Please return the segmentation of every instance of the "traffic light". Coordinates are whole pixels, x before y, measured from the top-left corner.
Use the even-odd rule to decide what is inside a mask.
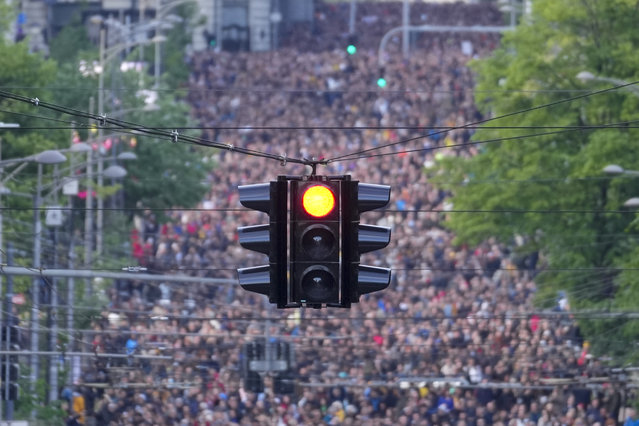
[[[205,30],[203,34],[209,47],[212,49],[216,48],[217,43],[216,34],[214,33],[208,32],[208,30]]]
[[[340,247],[341,236],[340,227],[341,181],[330,181],[321,176],[313,176],[311,180],[303,181],[291,181],[290,252],[291,297],[293,302],[320,309],[321,305],[340,305],[340,284],[341,280]]]
[[[0,377],[2,378],[0,386],[1,400],[14,401],[18,399],[19,393],[19,388],[18,381],[20,373],[20,369],[17,354],[8,354],[3,357],[3,361],[0,364]],[[2,326],[2,349],[8,348],[11,351],[18,351],[21,349],[20,340],[20,333],[17,327],[13,326]]]
[[[356,48],[358,38],[357,35],[353,34],[349,34],[347,42],[347,46],[346,50],[349,55],[354,55],[357,51],[357,46]]]
[[[391,228],[359,224],[360,213],[386,206],[390,199],[390,186],[367,184],[351,180],[350,176],[279,176],[276,182],[239,186],[240,203],[246,207],[269,214],[269,224],[238,227],[239,242],[243,247],[266,254],[269,258],[269,265],[238,269],[239,284],[246,290],[267,295],[271,303],[276,303],[278,308],[307,306],[312,308],[333,307],[349,308],[352,303],[357,303],[361,295],[381,290],[390,284],[390,269],[361,265],[359,255],[386,247],[390,241]],[[287,195],[289,202],[290,213],[287,210]]]
[[[271,303],[276,303],[279,309],[285,307],[287,300],[287,244],[286,240],[287,212],[287,182],[283,176],[278,181],[243,186],[239,186],[239,197],[241,204],[248,208],[264,212],[269,215],[269,224],[248,226],[238,228],[239,242],[245,248],[266,254],[270,260],[268,265],[238,269],[239,284],[246,290],[267,295]]]
[[[390,186],[362,183],[355,181],[345,182],[343,194],[344,201],[343,212],[343,230],[342,246],[343,256],[342,260],[345,270],[345,276],[343,290],[345,294],[344,299],[347,305],[358,302],[361,295],[385,289],[389,285],[391,270],[388,268],[360,265],[360,255],[365,253],[384,248],[390,243],[391,230],[387,227],[359,224],[361,213],[386,206],[390,200]]]
[[[385,88],[387,84],[387,80],[385,78],[385,67],[381,66],[380,65],[378,72],[379,77],[376,82],[379,88]]]
[[[258,372],[251,369],[251,362],[265,359],[265,346],[263,338],[244,344],[241,349],[240,356],[241,362],[240,367],[241,373],[244,383],[244,388],[248,391],[256,393],[260,393],[264,391],[264,384],[262,378]]]

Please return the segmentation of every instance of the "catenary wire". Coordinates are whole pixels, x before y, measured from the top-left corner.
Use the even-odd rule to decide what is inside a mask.
[[[241,126],[178,126],[182,130],[261,130],[284,131],[309,130],[350,130],[354,131],[361,130],[456,130],[459,128],[452,126],[430,126],[426,125],[422,126],[260,126],[245,125]],[[547,129],[589,130],[606,129],[637,129],[639,126],[631,126],[621,124],[617,125],[593,125],[571,126],[470,126],[463,129],[500,130],[524,130]],[[2,128],[3,131],[11,131],[16,132],[28,130],[68,130],[91,129],[90,124],[84,123],[75,123],[75,126],[22,126],[14,128]],[[70,121],[50,118],[48,117],[20,114],[34,118],[46,120],[52,120],[63,123],[67,123]],[[113,127],[103,126],[102,129],[119,132],[124,132],[125,127]],[[173,130],[177,126],[153,126],[152,129],[159,130]],[[13,112],[0,110],[0,112],[11,113]],[[135,131],[134,127],[127,130]]]
[[[521,140],[538,137],[570,133],[577,131],[582,131],[597,130],[593,128],[570,128],[563,130],[537,133],[513,136],[497,138],[485,140],[465,142],[447,145],[442,145],[385,153],[353,155],[345,158],[334,160],[329,160],[329,163],[335,161],[350,161],[358,159],[362,159],[382,157],[386,156],[406,154],[418,152],[431,151],[453,148],[464,147],[500,142]],[[615,123],[610,125],[614,130],[622,127],[613,127],[624,123]],[[634,123],[639,122],[639,120],[633,120],[625,123]],[[426,136],[421,136],[410,140],[415,140]]]
[[[597,213],[636,214],[635,210],[600,210],[578,209],[557,209],[553,210],[535,209],[503,209],[493,210],[471,209],[381,209],[374,211],[380,213],[439,213],[443,214],[454,213],[509,213],[524,214],[528,213],[551,214],[586,214]],[[239,208],[165,208],[143,207],[106,208],[96,209],[98,208],[66,207],[56,207],[56,210],[65,211],[73,210],[78,211],[95,211],[99,210],[106,211],[171,211],[200,212],[254,212],[254,210]],[[0,211],[47,211],[48,207],[1,207]]]
[[[207,140],[203,138],[192,137],[179,134],[176,128],[173,132],[168,132],[160,131],[124,121],[110,118],[106,115],[96,115],[46,102],[41,101],[37,98],[30,98],[3,91],[0,91],[0,97],[6,98],[31,104],[65,114],[97,121],[102,125],[108,123],[124,129],[132,130],[152,136],[162,137],[177,142],[181,140],[187,143],[213,148],[237,152],[247,155],[265,158],[280,161],[284,160],[283,156],[276,155],[241,147],[235,147],[231,145]],[[286,157],[286,161],[292,163],[307,164],[306,160]]]
[[[384,90],[384,93],[393,94],[428,93],[451,93],[451,94],[463,92],[482,93],[582,93],[591,91],[587,89],[540,89],[536,90],[516,89],[479,90],[474,88],[460,88],[451,90],[439,89],[422,89]],[[197,92],[223,92],[266,93],[307,93],[311,94],[324,93],[367,93],[376,94],[380,93],[380,89],[360,90],[338,90],[334,89],[330,90],[318,88],[308,89],[275,89],[243,87],[234,88],[224,87],[226,88],[197,88]],[[95,88],[51,86],[0,86],[0,89],[9,90],[49,90],[70,91],[68,90],[95,92]],[[174,93],[177,92],[188,92],[195,89],[181,88],[155,88],[154,90],[158,92]],[[129,89],[121,88],[103,89],[112,92],[125,91]]]
[[[455,126],[431,126],[427,125],[407,126],[265,126],[242,125],[238,126],[180,126],[179,128],[183,130],[400,130],[404,129],[409,130],[454,130],[459,128]],[[463,129],[502,130],[523,130],[546,129],[622,129],[639,128],[639,126],[632,126],[621,123],[615,124],[580,125],[560,126],[467,126]],[[16,128],[3,128],[4,131],[37,130],[49,130],[53,129],[68,130],[95,129],[94,125],[87,123],[81,123],[70,120],[66,120],[39,115],[29,114],[0,109],[0,112],[10,114],[31,118],[52,121],[72,125],[67,127],[31,127],[23,126]],[[170,130],[175,129],[175,126],[153,126],[153,129],[162,130]],[[108,127],[102,126],[104,130],[120,131],[124,132],[126,130],[121,127]],[[135,130],[135,127],[128,130]]]
[[[494,121],[522,114],[541,109],[548,108],[561,104],[605,93],[616,91],[623,88],[638,84],[639,81],[636,81],[618,85],[613,87],[595,91],[564,99],[504,114],[494,117],[480,120],[463,125],[454,127],[453,129],[445,130],[432,134],[427,134],[402,140],[355,152],[338,156],[327,160],[329,163],[342,160],[347,160],[354,156],[359,156],[374,151],[393,146],[406,143],[426,137],[447,133],[453,130],[458,130],[466,128],[468,126],[475,126],[480,124]]]

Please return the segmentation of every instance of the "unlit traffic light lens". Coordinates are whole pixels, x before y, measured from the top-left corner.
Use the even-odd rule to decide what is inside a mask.
[[[316,185],[308,188],[304,193],[302,202],[305,212],[314,217],[321,218],[332,212],[335,206],[335,197],[331,190],[324,186],[320,185]]]
[[[333,254],[337,248],[337,242],[334,234],[328,227],[321,225],[316,225],[308,228],[302,235],[302,247],[308,256],[314,260],[322,260]]]
[[[310,267],[304,271],[301,285],[307,300],[307,302],[322,302],[329,298],[331,298],[337,290],[337,283],[334,276],[331,273],[326,267],[320,265]]]

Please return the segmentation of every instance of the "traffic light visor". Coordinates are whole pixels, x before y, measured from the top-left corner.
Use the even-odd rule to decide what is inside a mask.
[[[335,206],[335,196],[331,190],[325,186],[321,185],[313,185],[306,189],[303,195],[302,203],[305,212],[314,217],[320,218],[326,216],[334,210]]]

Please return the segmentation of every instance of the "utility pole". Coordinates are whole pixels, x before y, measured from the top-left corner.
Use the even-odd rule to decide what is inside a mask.
[[[5,298],[5,321],[4,325],[7,338],[5,341],[5,345],[4,349],[8,351],[11,350],[11,339],[9,338],[13,321],[13,304],[12,300],[13,296],[13,276],[7,276],[7,290]],[[14,402],[13,400],[6,400],[6,419],[10,421],[13,420]],[[12,243],[9,243],[7,250],[7,264],[11,267],[13,264],[13,259],[14,249]],[[9,395],[10,383],[7,381],[4,382],[1,390],[5,395]],[[5,366],[5,373],[4,377],[9,377],[9,362],[7,362]],[[9,361],[9,356],[4,356],[5,360]]]
[[[154,89],[158,91],[160,84],[160,79],[161,75],[160,73],[161,59],[160,55],[161,55],[159,42],[156,41],[155,45],[154,68]],[[155,10],[156,18],[157,19],[160,12],[161,4],[161,0],[156,0]],[[157,25],[155,33],[157,35],[161,34],[161,29],[160,25]]]
[[[31,348],[30,365],[31,369],[30,376],[30,391],[35,395],[36,388],[36,384],[39,374],[39,357],[35,354],[39,348],[38,334],[39,318],[39,299],[42,276],[35,276],[32,281],[32,300],[31,323]],[[42,226],[40,214],[41,195],[42,185],[42,164],[38,162],[37,187],[36,194],[34,200],[34,231],[33,268],[37,270],[41,268],[41,240]],[[32,416],[36,413],[32,412]]]
[[[69,337],[68,351],[72,352],[74,349],[74,341],[73,337],[74,329],[74,315],[75,293],[74,279],[71,275],[67,280],[68,285],[67,290],[67,333]],[[75,249],[75,235],[72,233],[70,237],[71,238],[69,246],[68,259],[68,266],[69,270],[73,270],[74,266],[75,256],[74,247]],[[68,381],[72,384],[75,380],[75,357],[70,357],[70,372]]]
[[[349,34],[355,34],[356,13],[356,1],[358,0],[351,0],[350,4],[349,25]]]
[[[73,307],[75,302],[74,298],[75,294],[74,277],[67,277],[67,292],[66,303],[67,307],[66,316],[66,323],[67,333],[69,337],[69,341],[67,347],[67,351],[73,351],[73,338],[71,337],[73,332],[73,314],[74,316]],[[69,210],[68,224],[67,225],[69,236],[68,259],[68,268],[73,270],[75,258],[75,244],[74,223],[73,196],[68,194],[67,203]],[[69,357],[69,373],[67,376],[67,384],[73,383],[75,378],[73,375],[73,358]],[[74,157],[71,155],[71,178],[76,179],[76,171],[74,163]],[[73,148],[75,132],[75,128],[71,132],[70,144]],[[92,167],[88,162],[87,167]],[[88,209],[85,214],[89,214]],[[75,127],[75,122],[72,126]],[[90,148],[88,152],[92,150]]]
[[[106,30],[104,23],[100,29],[100,46],[99,59],[101,71],[99,75],[98,110],[98,115],[105,115],[104,106],[104,78],[106,62],[104,56],[105,56]],[[102,251],[103,238],[102,234],[103,228],[103,209],[104,207],[103,198],[98,192],[97,201],[97,211],[96,218],[97,222],[96,237],[96,256],[100,258]],[[101,123],[98,128],[98,144],[97,157],[98,155],[97,185],[99,192],[102,188],[103,182],[103,170],[104,166],[101,151],[103,140],[103,124]],[[89,285],[90,291],[92,290]]]
[[[87,166],[86,171],[87,179],[85,205],[85,209],[84,252],[84,266],[88,269],[90,269],[92,265],[93,235],[93,181],[92,148],[87,153]],[[91,297],[92,292],[92,284],[90,280],[86,280],[84,290],[85,298]],[[89,113],[93,114],[93,108],[94,98],[90,96]],[[103,37],[102,32],[101,33],[101,37]]]
[[[2,262],[3,240],[2,241],[3,234],[2,221],[2,192],[4,189],[4,187],[0,185],[0,265]],[[8,331],[8,309],[5,309],[5,313],[3,316],[4,320],[1,325]],[[0,401],[0,420],[4,419],[3,418],[3,405]],[[5,384],[0,390],[1,393],[6,396],[5,389],[9,384]],[[0,136],[0,161],[2,157],[2,139]],[[0,168],[0,181],[2,180],[3,174],[3,170],[4,169]],[[3,362],[9,358],[1,355],[0,360]],[[2,281],[0,278],[0,296],[2,293]],[[8,300],[8,291],[5,295],[5,300]],[[6,342],[7,346],[9,341],[7,337]],[[0,361],[0,365],[2,364]]]
[[[57,348],[58,334],[58,278],[52,278],[49,290],[50,298],[49,318],[51,330],[49,336],[49,342],[50,350],[54,352]],[[51,403],[58,399],[58,359],[52,356],[49,360],[49,390],[48,401]],[[53,267],[58,268],[58,256],[57,252],[58,238],[58,226],[54,226],[53,235]],[[54,193],[54,205],[57,205],[57,189]],[[58,179],[58,172],[57,165],[55,165],[55,178]]]
[[[409,38],[410,13],[410,5],[408,0],[404,0],[403,3],[402,17],[403,21],[402,25],[403,25],[402,49],[404,61],[409,58],[409,52],[410,48],[409,43],[410,43]]]

